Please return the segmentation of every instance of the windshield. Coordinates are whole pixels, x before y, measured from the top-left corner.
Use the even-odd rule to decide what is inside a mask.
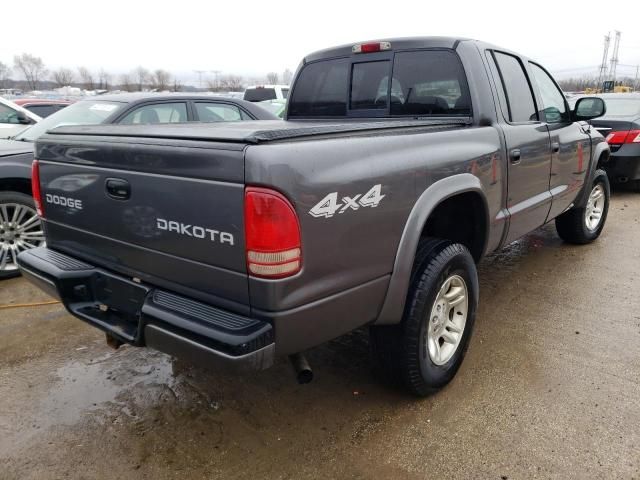
[[[24,130],[13,138],[15,140],[33,142],[39,137],[47,131],[59,126],[68,125],[87,125],[103,123],[105,119],[118,110],[122,108],[127,104],[123,103],[100,101],[80,101],[61,110],[53,114],[34,125]]]
[[[605,99],[606,105],[606,116],[627,116],[631,117],[636,116],[640,116],[640,99],[611,98],[613,99]]]

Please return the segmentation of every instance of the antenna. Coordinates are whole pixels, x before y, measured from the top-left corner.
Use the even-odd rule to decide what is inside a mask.
[[[607,75],[607,67],[608,53],[610,41],[610,32],[604,38],[604,47],[602,60],[599,69],[599,73],[598,80],[596,88],[601,88],[602,83]]]
[[[610,60],[610,66],[611,64],[609,75],[610,73],[611,80],[613,80],[615,85],[616,72],[616,68],[619,62],[618,55],[621,32],[619,31],[615,31],[616,36],[615,39],[612,56]]]

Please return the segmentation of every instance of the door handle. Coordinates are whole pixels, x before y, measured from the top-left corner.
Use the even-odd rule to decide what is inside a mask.
[[[552,146],[552,149],[553,153],[558,153],[560,149],[560,144],[557,142],[553,142],[551,146]]]
[[[512,162],[519,162],[521,159],[521,153],[520,149],[513,149],[511,152],[510,157]]]
[[[131,194],[131,190],[129,182],[123,179],[113,178],[108,178],[105,183],[107,194],[112,198],[119,200],[124,200],[129,199]]]

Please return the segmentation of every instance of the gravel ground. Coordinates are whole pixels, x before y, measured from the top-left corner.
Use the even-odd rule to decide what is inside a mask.
[[[185,479],[426,478],[543,479],[640,478],[640,248],[640,194],[619,191],[613,197],[608,224],[599,242],[582,247],[564,245],[549,225],[484,260],[480,267],[481,296],[476,328],[466,360],[453,383],[435,396],[419,400],[378,383],[370,374],[367,331],[359,331],[310,351],[308,356],[317,378],[309,385],[296,385],[289,365],[284,361],[264,372],[238,377],[223,371],[204,371],[156,352],[128,347],[114,351],[105,345],[103,334],[68,315],[59,304],[0,310],[0,479]],[[0,282],[0,304],[46,301],[47,297],[22,279]]]

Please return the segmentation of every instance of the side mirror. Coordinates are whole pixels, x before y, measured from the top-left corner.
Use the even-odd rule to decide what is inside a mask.
[[[574,121],[587,121],[602,116],[606,113],[606,105],[603,99],[598,97],[585,97],[579,99],[576,103],[573,113],[573,117]]]
[[[18,123],[28,125],[32,124],[33,122],[25,113],[21,111],[17,111],[16,114],[16,118],[17,116]]]

